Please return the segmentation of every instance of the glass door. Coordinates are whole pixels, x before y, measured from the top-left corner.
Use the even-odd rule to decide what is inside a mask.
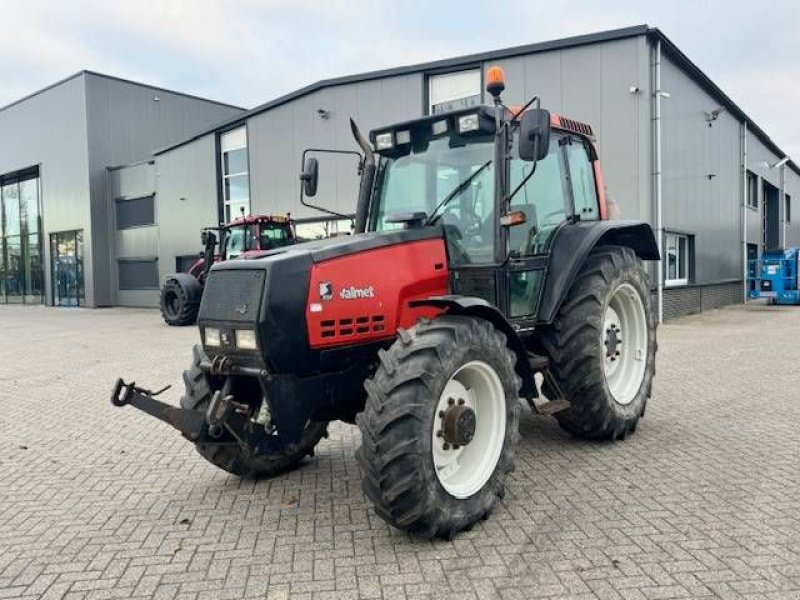
[[[71,231],[54,233],[50,235],[51,261],[51,274],[53,305],[66,307],[80,306],[84,299],[83,272],[83,241],[82,230]]]

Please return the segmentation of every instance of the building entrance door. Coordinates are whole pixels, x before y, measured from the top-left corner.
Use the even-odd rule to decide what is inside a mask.
[[[83,239],[82,230],[71,231],[54,233],[50,235],[52,296],[54,306],[80,306],[85,297],[84,292],[83,269]]]

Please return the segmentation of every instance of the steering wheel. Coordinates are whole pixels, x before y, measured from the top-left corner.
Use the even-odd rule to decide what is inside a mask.
[[[462,238],[471,238],[477,235],[481,231],[482,224],[479,216],[472,211],[466,212],[463,207],[458,207],[454,206],[446,208],[442,215],[443,222],[448,223],[458,228]]]

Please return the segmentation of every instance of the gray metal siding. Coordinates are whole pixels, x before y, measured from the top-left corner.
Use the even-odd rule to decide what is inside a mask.
[[[663,225],[665,230],[694,235],[694,283],[716,283],[742,277],[741,213],[741,124],[725,111],[710,125],[705,115],[720,106],[667,57],[662,57],[662,89],[671,95],[662,101],[663,177]]]
[[[84,79],[79,75],[41,92],[0,112],[0,174],[36,165],[40,165],[42,215],[43,219],[42,251],[44,255],[46,303],[52,303],[50,277],[49,234],[53,232],[82,229],[86,249],[90,245],[92,238],[89,204],[89,186]],[[92,278],[92,254],[84,251],[86,305],[94,305],[94,290]]]
[[[253,117],[247,123],[250,176],[251,208],[254,213],[285,213],[291,211],[295,218],[321,218],[324,214],[299,204],[299,176],[302,151],[307,148],[322,148],[352,150],[358,149],[350,130],[349,117],[353,117],[364,133],[382,124],[414,118],[421,114],[423,78],[421,73],[324,89]],[[335,211],[354,213],[358,184],[355,158],[320,154],[320,182],[317,196],[313,201]],[[330,112],[329,119],[323,119],[316,113],[319,108]]]
[[[150,157],[155,149],[187,137],[199,130],[243,111],[235,108],[138,84],[87,73],[85,77],[86,87],[86,103],[93,234],[90,246],[95,260],[92,270],[86,269],[87,275],[91,273],[96,285],[94,305],[111,305],[114,301],[113,270],[112,257],[107,250],[113,242],[112,218],[106,167],[125,164]]]
[[[156,209],[158,217],[159,275],[161,281],[175,271],[175,257],[199,253],[202,249],[200,241],[200,232],[203,227],[212,226],[217,223],[217,206],[214,135],[211,134],[156,158],[156,173],[158,188]]]
[[[495,64],[502,66],[506,72],[507,86],[503,96],[507,105],[522,105],[536,94],[540,97],[542,107],[591,125],[595,132],[606,184],[618,204],[623,218],[649,219],[651,214],[650,189],[650,155],[649,58],[645,37],[632,38],[484,63],[484,70]],[[641,92],[633,95],[629,89],[637,85]]]

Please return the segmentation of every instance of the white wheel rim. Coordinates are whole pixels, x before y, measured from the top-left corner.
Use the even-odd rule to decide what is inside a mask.
[[[638,393],[644,377],[646,365],[648,337],[647,320],[643,302],[639,293],[631,284],[624,283],[614,291],[606,309],[602,337],[602,345],[604,372],[608,387],[615,401],[622,405],[629,405]]]
[[[459,499],[470,497],[482,489],[495,470],[504,445],[506,425],[506,404],[504,388],[499,376],[491,366],[482,361],[471,361],[459,368],[448,381],[437,403],[432,432],[432,455],[435,472],[442,487],[451,495]],[[473,438],[468,444],[456,447],[446,442],[442,435],[445,412],[454,405],[466,406],[475,412],[475,429]]]

